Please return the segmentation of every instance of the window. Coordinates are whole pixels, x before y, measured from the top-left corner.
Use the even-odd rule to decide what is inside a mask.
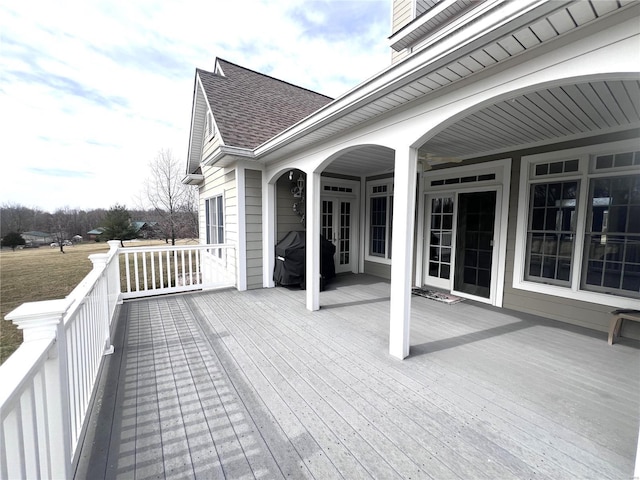
[[[206,244],[213,244],[224,243],[224,216],[223,197],[221,195],[205,200],[206,232]]]
[[[369,194],[369,256],[378,258],[391,259],[392,226],[393,204],[393,194],[392,196],[393,185],[389,183],[370,185]]]
[[[620,297],[640,299],[640,153],[634,140],[566,151],[566,157],[560,152],[522,157],[520,201],[521,210],[518,216],[518,240],[516,248],[514,287],[588,301],[597,301],[605,305],[624,306],[631,304]]]
[[[205,122],[203,139],[203,143],[215,136],[215,126],[213,116],[211,111],[207,109],[207,113],[205,118]]]
[[[616,291],[623,295],[639,296],[640,286],[640,175],[630,175],[622,177],[596,178],[590,181],[589,194],[589,210],[585,236],[585,266],[582,277],[582,287],[586,290],[609,292]]]
[[[527,249],[526,276],[527,280],[546,281],[568,286],[570,281],[576,223],[575,213],[578,188],[578,181],[569,181],[565,182],[539,183],[531,186],[529,219],[529,226],[527,236]]]

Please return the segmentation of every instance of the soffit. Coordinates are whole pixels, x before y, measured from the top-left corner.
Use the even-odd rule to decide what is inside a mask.
[[[419,149],[418,157],[433,165],[515,150],[570,138],[579,138],[602,133],[640,126],[640,80],[609,80],[565,85],[536,91],[490,105],[461,119],[434,136]],[[393,171],[394,152],[384,147],[368,146],[353,150],[339,157],[326,168],[327,172],[358,176],[378,174]]]

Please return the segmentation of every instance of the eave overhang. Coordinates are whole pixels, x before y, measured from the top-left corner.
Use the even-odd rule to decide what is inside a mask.
[[[256,160],[256,155],[254,151],[250,149],[230,146],[220,145],[207,156],[201,163],[203,167],[208,166],[225,167],[239,160]]]
[[[190,173],[192,174],[188,174],[181,179],[181,183],[187,185],[200,185],[204,180],[204,175],[200,174],[196,174]]]
[[[475,19],[484,14],[488,10],[503,2],[503,0],[487,0],[483,2],[476,2],[468,6],[464,11],[449,13],[460,0],[445,0],[424,14],[414,20],[389,37],[390,47],[397,52],[410,47],[419,41],[418,39],[424,39],[430,37],[428,43],[434,43],[464,27]],[[484,4],[479,8],[480,3]]]

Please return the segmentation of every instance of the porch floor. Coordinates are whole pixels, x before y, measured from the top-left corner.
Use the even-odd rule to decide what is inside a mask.
[[[605,334],[467,301],[452,305],[412,296],[411,355],[403,362],[388,356],[389,283],[375,277],[356,275],[340,278],[321,293],[321,311],[311,313],[304,308],[304,291],[277,288],[241,292],[230,290],[177,295],[127,302],[121,307],[114,343],[117,352],[106,359],[75,478],[331,478],[616,479],[632,477],[640,412],[640,343],[625,339],[608,347]]]

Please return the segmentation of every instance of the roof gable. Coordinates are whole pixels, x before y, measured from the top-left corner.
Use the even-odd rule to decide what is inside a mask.
[[[224,144],[228,146],[253,149],[319,109],[331,101],[331,98],[271,77],[253,71],[218,58],[214,73],[199,69],[196,73],[204,89],[208,105],[211,110]]]

